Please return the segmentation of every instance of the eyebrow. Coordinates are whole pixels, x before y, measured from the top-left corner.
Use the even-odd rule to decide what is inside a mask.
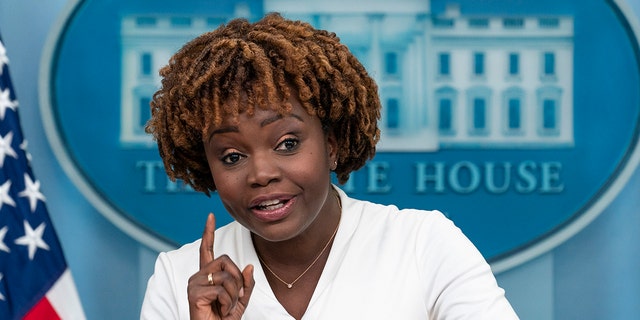
[[[225,126],[227,127],[222,127],[212,131],[210,135],[209,136],[209,141],[215,134],[220,134],[232,132],[239,132],[239,130],[237,126]],[[268,118],[264,119],[260,124],[260,127],[264,127],[279,120],[284,118],[284,116],[280,115],[275,115],[275,116]],[[297,115],[292,113],[293,114],[287,115],[289,116],[300,121],[300,122],[304,122],[303,118]]]

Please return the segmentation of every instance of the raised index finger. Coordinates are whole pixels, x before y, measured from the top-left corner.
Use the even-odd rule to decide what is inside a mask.
[[[211,212],[207,218],[204,231],[202,237],[200,248],[200,270],[209,263],[214,260],[214,256],[213,247],[214,243],[215,223],[215,217]]]

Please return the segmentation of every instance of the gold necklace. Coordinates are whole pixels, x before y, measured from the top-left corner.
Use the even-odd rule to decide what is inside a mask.
[[[323,254],[329,246],[332,241],[336,235],[340,224],[340,219],[331,237],[320,252],[306,269],[296,278],[290,283],[286,282],[273,271],[262,258],[258,253],[257,256],[260,261],[269,272],[278,280],[287,286],[288,289],[291,289],[296,282],[304,276],[319,259]],[[338,202],[338,205],[341,212],[342,208],[340,199],[336,191],[334,189],[334,194]]]

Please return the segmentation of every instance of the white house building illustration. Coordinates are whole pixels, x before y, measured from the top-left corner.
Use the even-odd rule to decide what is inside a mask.
[[[425,152],[453,148],[560,148],[573,146],[573,16],[512,16],[464,15],[461,7],[451,2],[443,13],[433,14],[428,0],[356,0],[348,3],[336,0],[264,0],[264,12],[277,11],[290,18],[306,20],[316,27],[335,32],[362,62],[378,84],[383,107],[380,125],[382,133],[378,151],[402,151]],[[136,147],[150,147],[154,144],[142,128],[149,114],[149,102],[159,83],[158,70],[181,45],[190,39],[236,16],[259,16],[263,13],[250,13],[248,7],[239,3],[233,16],[220,17],[125,16],[122,21],[122,91],[121,144]]]
[[[251,17],[249,6],[238,2],[232,15],[198,16],[137,15],[123,17],[121,23],[121,44],[122,48],[120,142],[124,147],[156,147],[151,137],[144,132],[144,127],[150,116],[149,104],[153,95],[160,85],[159,69],[168,63],[171,56],[183,45],[190,40],[203,33],[214,29],[222,23],[238,17]]]

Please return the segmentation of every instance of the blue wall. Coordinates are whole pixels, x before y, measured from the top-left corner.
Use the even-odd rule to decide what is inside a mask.
[[[42,192],[46,195],[50,214],[62,243],[87,315],[91,319],[137,319],[143,293],[157,253],[141,245],[114,226],[89,204],[67,177],[53,155],[43,129],[38,99],[39,63],[49,30],[67,4],[65,0],[1,0],[0,5],[0,30],[8,51],[11,73],[20,103],[20,112],[24,133],[28,140],[36,177],[43,183]],[[498,275],[498,281],[507,291],[507,295],[522,319],[634,319],[640,314],[640,191],[640,170],[636,169],[628,184],[598,218],[580,232],[559,246],[533,260]],[[628,4],[636,14],[640,14],[640,0],[629,0]]]

